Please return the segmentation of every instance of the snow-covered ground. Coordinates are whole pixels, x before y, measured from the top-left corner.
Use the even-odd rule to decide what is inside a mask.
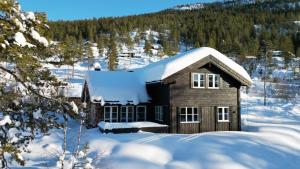
[[[157,134],[141,132],[140,133],[118,134],[101,134],[98,129],[83,129],[82,143],[89,143],[89,156],[95,159],[93,164],[98,168],[135,169],[143,168],[182,169],[227,168],[280,169],[285,168],[294,169],[298,168],[300,164],[300,103],[298,99],[285,103],[277,99],[268,99],[268,105],[263,107],[263,101],[261,97],[249,97],[243,93],[243,107],[242,112],[243,128],[243,132],[214,132],[198,134]],[[58,129],[51,131],[49,136],[46,136],[36,139],[29,147],[31,154],[23,154],[24,158],[29,160],[26,167],[33,168],[55,168],[57,157],[53,156],[62,152],[63,131]],[[78,122],[72,120],[69,122],[68,139],[68,150],[72,152],[76,144],[76,139],[79,126]]]
[[[123,134],[103,134],[97,129],[89,129],[83,128],[81,145],[88,143],[89,147],[88,156],[94,159],[92,164],[97,168],[120,169],[151,169],[155,168],[168,169],[195,169],[228,168],[232,169],[236,168],[241,169],[247,168],[260,169],[280,169],[285,168],[294,169],[298,169],[300,165],[300,98],[297,94],[291,98],[268,98],[266,107],[263,104],[263,97],[261,97],[261,91],[264,85],[257,76],[259,76],[256,71],[253,79],[254,83],[249,94],[242,92],[242,132],[214,132],[195,134],[157,134],[144,132]],[[63,129],[55,129],[50,131],[48,135],[36,139],[28,146],[31,152],[22,154],[27,161],[25,168],[55,168],[59,157],[62,152],[63,142]],[[68,152],[74,152],[76,145],[77,135],[79,128],[79,122],[70,119],[68,126],[68,139],[67,148]],[[78,83],[78,85],[83,81],[86,68],[85,63],[80,63],[75,66],[75,76],[70,81],[73,85]],[[59,69],[52,67],[52,71],[56,73],[60,78],[67,78],[65,71],[71,70],[71,68]],[[130,61],[134,64],[132,65],[142,66],[148,64],[144,57]],[[97,60],[101,65],[102,69],[106,69],[106,60],[101,58]],[[268,92],[272,91],[272,86],[268,83]],[[289,84],[300,88],[296,83]],[[119,62],[126,62],[125,58]],[[22,167],[14,166],[13,168],[24,168]]]

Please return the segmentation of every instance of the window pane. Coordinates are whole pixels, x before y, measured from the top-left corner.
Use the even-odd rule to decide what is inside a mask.
[[[198,81],[198,74],[193,74],[193,79],[194,81]]]
[[[126,112],[126,107],[121,107],[121,112]]]
[[[117,107],[112,107],[112,112],[117,112]]]
[[[219,113],[218,118],[218,120],[223,120],[222,113]]]
[[[204,81],[200,81],[200,87],[204,87]]]
[[[197,110],[199,109],[195,108],[194,109],[194,114],[198,114]]]
[[[193,115],[187,115],[187,120],[188,122],[192,122],[193,120]]]
[[[205,78],[204,74],[200,74],[200,80],[203,81],[204,81],[204,76]]]
[[[105,112],[110,112],[110,107],[105,107],[105,111],[104,109]]]
[[[112,118],[117,118],[117,113],[112,113]],[[126,115],[125,114],[125,116],[126,116]]]
[[[182,122],[186,122],[186,116],[184,115],[180,115],[180,121]]]
[[[219,87],[219,76],[217,74],[215,77],[215,87]]]
[[[180,113],[185,115],[186,111],[186,108],[181,108],[180,112],[182,112]]]
[[[131,106],[128,107],[128,112],[133,112],[133,107]]]
[[[199,87],[199,85],[198,81],[194,81],[193,84],[194,87]]]
[[[194,114],[194,121],[199,121],[198,118],[198,114]]]
[[[192,114],[192,110],[194,109],[190,108],[187,108],[187,114]]]
[[[213,75],[209,75],[209,87],[213,87]]]

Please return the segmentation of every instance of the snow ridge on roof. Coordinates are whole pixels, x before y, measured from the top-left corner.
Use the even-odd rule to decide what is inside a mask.
[[[157,81],[162,80],[187,67],[203,59],[208,56],[211,56],[229,67],[236,73],[242,77],[249,82],[252,83],[251,77],[249,75],[245,69],[241,66],[223,54],[216,50],[212,48],[208,47],[203,47],[196,49],[183,53],[168,58],[149,65],[139,70],[142,73],[145,80],[147,82]]]

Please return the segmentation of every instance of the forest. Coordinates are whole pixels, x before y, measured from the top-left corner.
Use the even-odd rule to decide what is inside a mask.
[[[280,50],[286,53],[286,57],[296,56],[300,56],[300,35],[299,31],[300,11],[300,3],[296,0],[272,0],[270,1],[227,1],[215,3],[204,4],[204,8],[192,10],[183,10],[169,9],[155,13],[146,14],[122,17],[98,18],[84,20],[66,21],[53,21],[49,23],[51,29],[48,33],[48,38],[58,41],[74,41],[81,44],[85,41],[97,43],[100,49],[109,47],[112,41],[125,43],[129,46],[143,39],[142,33],[148,29],[159,32],[159,43],[162,46],[164,54],[169,55],[175,54],[179,49],[179,45],[183,44],[187,49],[196,47],[207,46],[215,48],[224,53],[236,56],[242,59],[246,56],[260,56],[268,50]],[[138,35],[134,39],[130,38],[130,32],[137,31]],[[151,47],[152,38],[148,41]]]

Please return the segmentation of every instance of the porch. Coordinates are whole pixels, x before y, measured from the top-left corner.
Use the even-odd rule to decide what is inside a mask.
[[[129,122],[103,122],[103,121],[98,124],[99,130],[103,133],[134,133],[140,131],[158,133],[168,133],[168,125],[147,121]]]

